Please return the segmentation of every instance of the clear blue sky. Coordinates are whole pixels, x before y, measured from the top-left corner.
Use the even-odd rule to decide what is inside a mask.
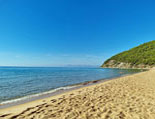
[[[152,0],[0,0],[0,66],[62,66],[70,64],[73,65],[101,65],[106,59],[115,54],[131,48],[145,42],[150,41],[155,39],[155,2]]]

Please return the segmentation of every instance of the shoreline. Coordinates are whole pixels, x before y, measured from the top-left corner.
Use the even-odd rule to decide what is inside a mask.
[[[4,109],[0,109],[0,118],[6,119],[21,118],[23,119],[32,117],[36,119],[45,117],[46,119],[50,118],[55,119],[62,119],[62,117],[68,117],[71,113],[70,117],[75,116],[80,118],[87,119],[86,118],[94,119],[96,114],[100,117],[104,118],[108,116],[110,117],[121,116],[123,115],[124,119],[132,119],[138,117],[147,117],[151,119],[155,118],[155,92],[154,88],[155,81],[153,80],[155,76],[155,70],[151,70],[137,73],[125,76],[115,78],[97,82],[96,81],[92,84],[87,83],[83,86],[77,89],[66,91],[57,95],[29,102]],[[72,109],[76,109],[77,113]]]
[[[113,78],[109,78],[96,80],[84,82],[76,84],[74,84],[67,86],[58,88],[44,92],[32,95],[30,95],[19,98],[6,101],[0,103],[0,110],[3,109],[5,109],[20,105],[35,101],[44,99],[55,96],[60,95],[64,93],[65,93],[76,90],[81,88],[86,87],[93,85],[95,85],[99,83],[103,83],[107,81],[114,80],[118,78],[121,78],[127,76],[133,75],[139,73],[144,72],[145,71],[139,71],[141,72],[137,72],[132,74],[127,74],[120,76],[115,77]]]
[[[149,68],[127,68],[123,67],[125,68],[121,67],[123,68],[119,67],[102,67],[101,65],[101,68],[112,69],[126,69],[131,70],[129,69],[133,70],[131,69],[140,70],[149,70],[153,69],[153,67]]]

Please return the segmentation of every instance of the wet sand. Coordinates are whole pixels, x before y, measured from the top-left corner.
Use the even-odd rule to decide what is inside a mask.
[[[100,83],[96,83],[95,85],[86,86],[79,89],[73,90],[54,96],[30,102],[20,105],[4,109],[0,109],[0,119],[155,119],[155,69],[152,70],[136,74],[115,79]]]

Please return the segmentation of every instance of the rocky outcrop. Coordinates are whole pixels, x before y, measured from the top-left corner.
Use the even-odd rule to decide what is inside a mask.
[[[130,63],[120,62],[118,62],[114,60],[111,60],[109,61],[105,64],[104,64],[100,67],[105,68],[114,68],[127,69],[150,69],[154,67],[155,66],[143,65],[145,64],[134,65]]]

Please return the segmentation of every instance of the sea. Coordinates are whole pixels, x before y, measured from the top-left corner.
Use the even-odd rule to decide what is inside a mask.
[[[140,70],[114,69],[107,69],[96,67],[0,67],[0,105],[1,105],[21,100],[33,97],[43,95],[41,94],[46,94],[61,90],[69,89],[75,87],[77,83],[78,84],[90,81],[99,80],[105,80],[135,73],[140,72]]]

